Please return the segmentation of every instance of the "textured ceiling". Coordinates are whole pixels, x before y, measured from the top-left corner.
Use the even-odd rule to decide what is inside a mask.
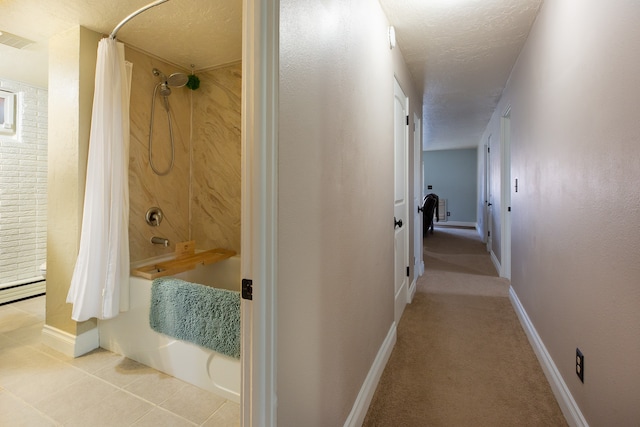
[[[147,11],[129,21],[117,34],[119,40],[187,69],[194,63],[196,70],[241,60],[242,0],[171,0]],[[0,45],[0,76],[42,86],[47,86],[48,38],[77,25],[108,35],[127,15],[152,2],[148,0],[0,0],[0,31],[6,31],[37,42],[21,50]]]
[[[443,149],[471,147],[476,146],[494,110],[514,64],[532,25],[542,0],[379,0],[391,24],[395,27],[397,41],[424,102],[423,123],[426,149]]]
[[[426,149],[462,148],[476,146],[495,107],[540,6],[542,0],[379,0],[391,24],[395,26],[398,44],[424,101],[423,121]],[[197,71],[241,59],[242,0],[171,0],[137,16],[118,32],[119,40],[187,69],[194,64]],[[107,35],[125,17],[152,0],[0,0],[0,29],[37,42],[21,50],[0,45],[0,77],[26,82],[47,87],[47,39],[78,24]]]

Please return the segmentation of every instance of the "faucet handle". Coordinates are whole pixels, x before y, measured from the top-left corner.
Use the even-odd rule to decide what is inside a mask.
[[[163,214],[162,210],[158,207],[150,207],[146,213],[145,218],[148,225],[156,227],[159,226],[163,218]]]

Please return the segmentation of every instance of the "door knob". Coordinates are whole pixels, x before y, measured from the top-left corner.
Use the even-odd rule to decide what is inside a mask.
[[[400,227],[402,227],[403,224],[402,219],[399,220],[398,221],[394,215],[394,229]]]

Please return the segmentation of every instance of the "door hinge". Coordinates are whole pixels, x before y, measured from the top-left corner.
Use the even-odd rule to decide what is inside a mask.
[[[242,298],[248,300],[252,300],[252,293],[253,289],[252,280],[250,279],[242,279]]]
[[[406,124],[408,127],[409,123],[409,117],[407,114],[406,119]]]
[[[488,233],[489,238],[491,235],[489,230]]]
[[[508,207],[508,212],[511,212],[511,207]]]
[[[406,276],[409,277],[410,275],[410,266],[407,266],[406,269]]]

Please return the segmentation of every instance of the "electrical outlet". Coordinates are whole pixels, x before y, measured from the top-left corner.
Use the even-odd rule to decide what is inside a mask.
[[[576,373],[582,383],[584,383],[584,357],[583,353],[578,349],[580,348],[576,348]]]
[[[432,190],[433,188],[433,186],[432,185],[428,185],[427,188],[428,190]]]
[[[446,214],[447,216],[451,216],[451,214],[448,210]]]

